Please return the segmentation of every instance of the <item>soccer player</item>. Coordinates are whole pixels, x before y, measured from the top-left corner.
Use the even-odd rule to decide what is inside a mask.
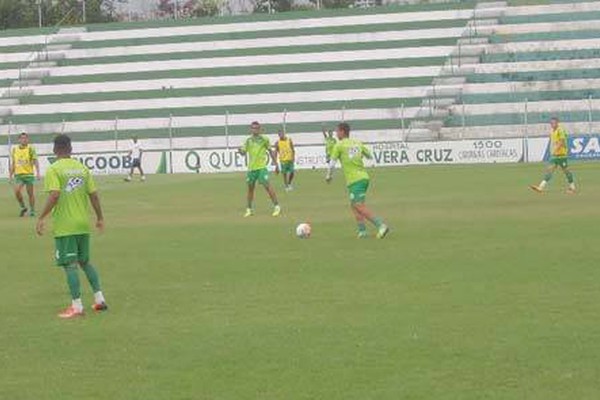
[[[134,136],[132,139],[133,142],[129,151],[128,155],[132,160],[131,169],[129,174],[125,181],[130,182],[132,179],[134,172],[136,168],[139,170],[140,176],[141,181],[144,182],[146,178],[142,168],[142,160],[143,150],[140,143],[139,144],[138,138]]]
[[[269,173],[267,167],[270,155],[277,174],[279,170],[274,152],[271,150],[269,141],[262,133],[261,125],[257,121],[251,123],[251,136],[247,139],[242,147],[238,150],[240,154],[248,156],[248,169],[246,181],[248,189],[247,192],[247,208],[244,217],[249,217],[254,215],[254,197],[256,184],[257,182],[263,186],[267,192],[273,204],[274,209],[272,215],[277,218],[281,213],[281,209],[278,202],[276,194],[269,180]]]
[[[560,123],[558,118],[554,117],[550,121],[550,125],[552,130],[550,134],[550,151],[551,153],[550,164],[546,171],[544,178],[539,185],[531,185],[530,188],[539,193],[543,193],[557,168],[560,167],[564,174],[568,183],[567,193],[572,194],[576,192],[573,174],[570,171],[568,167],[568,135],[566,131]]]
[[[331,155],[332,151],[336,144],[336,140],[334,136],[333,137],[333,132],[332,130],[326,131],[328,130],[323,129],[323,134],[325,142],[326,158],[327,163],[329,163],[331,159]]]
[[[40,172],[38,160],[36,152],[34,148],[29,142],[28,134],[24,132],[19,135],[19,145],[14,147],[11,152],[11,160],[9,172],[9,177],[12,182],[14,178],[14,192],[17,200],[21,208],[20,215],[22,217],[26,215],[28,211],[30,216],[35,216],[35,201],[34,184],[40,177]],[[22,193],[25,186],[29,202],[29,209],[26,207]]]
[[[339,140],[333,149],[331,155],[331,160],[326,178],[327,183],[331,182],[334,164],[339,160],[345,176],[350,198],[351,208],[356,220],[358,227],[358,238],[367,238],[366,220],[370,222],[377,228],[377,238],[382,239],[389,233],[389,227],[385,224],[381,218],[375,216],[372,211],[368,209],[365,203],[370,180],[364,164],[364,158],[372,159],[372,154],[362,142],[350,138],[350,126],[346,123],[340,123],[337,127],[336,133]]]
[[[286,191],[292,191],[293,189],[292,182],[295,175],[295,149],[291,138],[286,135],[284,131],[280,130],[278,133],[279,138],[275,145],[275,152],[279,159],[280,163],[280,170],[283,177],[284,185]]]
[[[46,218],[52,214],[56,251],[56,264],[64,269],[72,300],[71,305],[59,314],[59,318],[68,319],[84,316],[84,310],[82,302],[78,267],[83,270],[94,292],[94,304],[91,308],[97,312],[108,310],[101,288],[97,270],[90,263],[90,229],[89,214],[90,202],[96,215],[96,227],[101,233],[104,228],[103,214],[95,183],[89,170],[76,159],[71,158],[72,149],[70,137],[63,135],[58,135],[54,140],[54,152],[57,159],[49,168],[46,174],[45,189],[49,194],[47,202],[37,222],[36,231],[41,236],[44,232]]]

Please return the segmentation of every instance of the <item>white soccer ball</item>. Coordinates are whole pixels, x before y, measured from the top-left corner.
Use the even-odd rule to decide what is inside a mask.
[[[308,223],[300,223],[296,228],[296,234],[298,238],[305,239],[309,238],[311,235],[312,229],[310,224]]]

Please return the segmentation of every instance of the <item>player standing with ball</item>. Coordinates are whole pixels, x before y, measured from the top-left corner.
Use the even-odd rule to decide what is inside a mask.
[[[356,220],[358,227],[358,238],[367,238],[366,220],[370,222],[377,228],[377,238],[382,239],[389,233],[389,227],[366,206],[366,196],[370,182],[370,177],[366,170],[364,163],[364,158],[371,159],[372,157],[371,153],[363,143],[357,140],[350,138],[350,126],[346,123],[340,123],[337,127],[336,133],[339,140],[332,150],[326,181],[331,182],[335,162],[340,161],[346,180],[350,198],[351,208]]]

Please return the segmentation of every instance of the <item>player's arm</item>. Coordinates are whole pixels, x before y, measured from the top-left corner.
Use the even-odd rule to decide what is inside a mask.
[[[101,233],[104,229],[104,218],[99,196],[96,185],[94,179],[89,170],[86,169],[85,175],[85,179],[86,189],[91,204],[96,216],[96,227]]]
[[[38,219],[36,226],[36,231],[38,235],[42,236],[44,232],[45,226],[45,221],[52,211],[56,205],[60,197],[60,190],[53,190],[49,192],[49,195],[41,214]]]
[[[34,167],[35,173],[37,179],[40,180],[41,174],[40,169],[39,162],[36,151],[33,148],[32,151],[32,162]]]
[[[14,176],[15,170],[15,161],[14,152],[12,152],[11,156],[9,159],[9,180],[12,180]]]
[[[279,172],[279,165],[277,161],[278,157],[278,152],[272,149],[268,144],[268,141],[267,143],[267,150],[269,154],[271,157],[272,165],[274,166],[275,172],[277,175]]]
[[[242,146],[238,148],[238,153],[242,155],[246,155],[247,153],[247,140]]]
[[[91,204],[96,216],[96,226],[101,233],[104,229],[104,220],[103,213],[99,196],[97,191],[93,191],[95,192],[89,194],[89,197]]]
[[[60,182],[56,173],[51,167],[47,172],[45,182],[45,189],[49,194],[44,207],[38,219],[36,226],[36,231],[39,236],[43,235],[45,226],[45,221],[52,211],[56,205],[60,197],[61,190],[60,189]]]
[[[374,157],[373,156],[370,150],[363,144],[361,150],[362,153],[364,157],[370,160]]]
[[[333,174],[335,167],[335,165],[340,156],[338,146],[335,146],[332,151],[331,154],[329,162],[327,166],[327,172],[326,177],[325,179],[327,183],[331,182],[333,178]]]
[[[292,154],[292,160],[296,161],[295,160],[296,153],[294,144],[292,140],[290,138],[290,146]]]

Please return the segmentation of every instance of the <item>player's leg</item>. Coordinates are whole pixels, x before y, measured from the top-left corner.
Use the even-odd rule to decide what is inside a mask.
[[[74,236],[55,238],[56,250],[56,263],[63,268],[71,297],[71,305],[59,314],[59,318],[68,319],[84,315],[81,297],[81,289],[78,271],[77,254],[77,242]]]
[[[574,181],[574,177],[568,166],[566,159],[565,161],[561,166],[561,168],[566,178],[568,185],[567,193],[575,193],[576,189]]]
[[[21,218],[22,217],[27,213],[27,208],[25,204],[22,192],[24,185],[21,181],[20,183],[20,178],[14,178],[17,180],[14,189],[15,196],[18,202],[21,209],[20,214]]]
[[[145,179],[145,174],[142,168],[141,161],[138,165],[138,169],[141,177],[140,179],[143,181],[145,181],[146,177]]]
[[[273,205],[273,212],[272,214],[275,218],[281,214],[281,209],[279,205],[278,199],[274,189],[269,180],[269,171],[265,168],[257,171],[258,174],[257,179],[260,184],[264,187]]]
[[[542,181],[541,181],[539,185],[535,186],[535,185],[530,186],[533,190],[541,193],[545,190],[549,182],[552,178],[557,166],[553,161],[552,164],[547,167]]]
[[[256,171],[248,171],[246,180],[247,184],[247,205],[246,212],[244,217],[249,217],[254,215],[254,199],[256,183],[257,176]]]
[[[79,265],[84,272],[89,283],[92,288],[94,295],[94,304],[91,308],[95,311],[104,311],[108,309],[104,296],[102,292],[98,273],[95,267],[90,262],[90,235],[78,235],[77,240],[79,259]]]
[[[28,197],[29,203],[29,215],[33,217],[34,215],[35,217],[35,196],[34,187],[33,183],[30,183],[26,184],[26,189]]]
[[[366,238],[367,236],[367,231],[365,218],[359,211],[355,206],[355,204],[351,204],[351,209],[357,223],[358,233],[358,238]]]
[[[372,223],[378,229],[377,237],[382,238],[386,236],[389,231],[388,227],[384,222],[382,218],[376,216],[366,205],[366,196],[370,182],[367,180],[362,180],[357,182],[356,182],[349,187],[351,201],[356,211],[364,217],[368,221]]]
[[[290,164],[289,170],[288,187],[290,191],[293,190],[293,185],[292,185],[295,175],[295,166],[293,162],[291,163]]]
[[[134,173],[135,167],[133,163],[130,168],[129,174],[128,175],[125,179],[125,181],[130,182],[132,179]]]

